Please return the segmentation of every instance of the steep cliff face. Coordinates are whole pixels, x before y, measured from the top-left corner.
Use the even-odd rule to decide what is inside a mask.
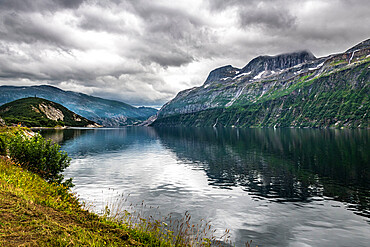
[[[46,101],[45,103],[41,103],[36,107],[32,106],[32,109],[35,111],[39,113],[41,112],[49,119],[55,121],[61,120],[62,121],[64,120],[64,116],[62,111],[58,109],[51,105],[46,104]]]
[[[247,73],[252,71],[256,73],[259,73],[263,71],[280,71],[285,69],[290,68],[296,65],[308,62],[314,60],[315,56],[311,53],[307,51],[301,51],[297,52],[288,54],[283,54],[276,56],[260,56],[254,59],[245,66],[241,71],[241,73]]]
[[[189,126],[255,126],[286,127],[290,126],[313,127],[369,127],[369,91],[370,41],[366,40],[345,52],[320,58],[316,58],[310,53],[306,51],[275,56],[261,56],[254,59],[241,69],[235,68],[229,65],[212,71],[203,85],[180,92],[175,98],[161,108],[153,125],[160,126],[184,125]]]
[[[69,110],[63,106],[54,102],[39,98],[31,97],[17,100],[0,106],[0,115],[5,121],[7,125],[16,124],[20,123],[29,127],[53,127],[58,125],[61,126],[86,127],[102,127],[96,123],[85,118]]]

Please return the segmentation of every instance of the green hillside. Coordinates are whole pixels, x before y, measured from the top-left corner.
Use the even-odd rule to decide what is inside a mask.
[[[215,108],[193,113],[179,114],[157,119],[155,123],[156,126],[175,126],[180,123],[185,126],[225,126],[248,127],[330,127],[365,128],[369,128],[369,113],[370,105],[369,94],[369,81],[361,81],[360,78],[352,80],[357,75],[369,78],[368,62],[352,70],[347,70],[327,76],[316,78],[310,81],[306,81],[300,85],[294,84],[285,91],[281,90],[273,92],[263,97],[255,103],[243,104],[239,102],[228,108]]]
[[[4,120],[7,125],[12,125],[21,123],[22,125],[30,127],[51,127],[60,126],[83,127],[99,127],[96,123],[85,118],[71,111],[59,104],[45,99],[34,97],[30,97],[17,100],[0,106],[0,117]]]
[[[264,127],[296,127],[369,128],[370,102],[369,98],[370,72],[370,40],[367,40],[342,54],[336,54],[321,58],[316,58],[308,52],[302,52],[272,56],[262,56],[254,59],[241,69],[230,66],[225,66],[212,71],[203,85],[182,91],[172,100],[163,106],[152,126],[191,126]]]
[[[0,105],[11,102],[18,99],[37,96],[37,97],[46,99],[55,102],[64,106],[75,113],[104,126],[126,126],[138,124],[147,119],[151,116],[157,113],[156,109],[148,107],[135,107],[120,101],[110,100],[71,91],[65,91],[53,86],[48,85],[30,86],[0,86]]]

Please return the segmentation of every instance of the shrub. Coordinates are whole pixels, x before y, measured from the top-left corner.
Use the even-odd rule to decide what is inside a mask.
[[[24,133],[18,132],[13,137],[8,145],[9,154],[12,159],[26,169],[39,175],[47,181],[62,184],[68,187],[73,187],[72,180],[71,178],[62,183],[64,177],[62,173],[70,164],[70,159],[66,152],[60,150],[60,146],[57,144],[52,144],[50,140],[46,140],[40,135],[36,135],[32,137],[26,137]]]
[[[6,148],[7,150],[6,143],[6,137],[4,135],[0,135],[0,155],[4,155],[2,156],[6,155]]]

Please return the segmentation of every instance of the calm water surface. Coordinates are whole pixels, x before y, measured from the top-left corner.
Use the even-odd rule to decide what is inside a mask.
[[[143,127],[114,129],[74,129],[41,131],[44,136],[59,142],[72,159],[71,165],[65,172],[66,177],[73,177],[75,186],[74,191],[79,194],[81,199],[95,205],[94,210],[98,211],[118,193],[130,194],[129,201],[133,203],[140,203],[143,199],[148,206],[159,206],[162,215],[171,214],[180,217],[188,210],[195,220],[204,219],[209,220],[220,235],[225,229],[230,229],[232,239],[236,246],[244,246],[244,242],[251,240],[259,246],[370,246],[370,130],[269,129],[223,129],[181,128],[159,129]]]

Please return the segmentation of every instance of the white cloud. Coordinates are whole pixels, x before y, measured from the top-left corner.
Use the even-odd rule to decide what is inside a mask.
[[[368,37],[368,27],[370,26],[369,1],[349,1],[341,0],[323,1],[313,0],[293,1],[285,0],[245,1],[237,0],[171,1],[167,0],[155,1],[73,1],[25,1],[21,3],[8,0],[0,0],[0,84],[24,85],[41,84],[51,84],[62,88],[114,99],[137,105],[160,105],[171,99],[181,90],[202,85],[211,69],[228,64],[238,67],[242,67],[255,56],[266,54],[270,55],[309,48],[317,57],[343,51]]]

